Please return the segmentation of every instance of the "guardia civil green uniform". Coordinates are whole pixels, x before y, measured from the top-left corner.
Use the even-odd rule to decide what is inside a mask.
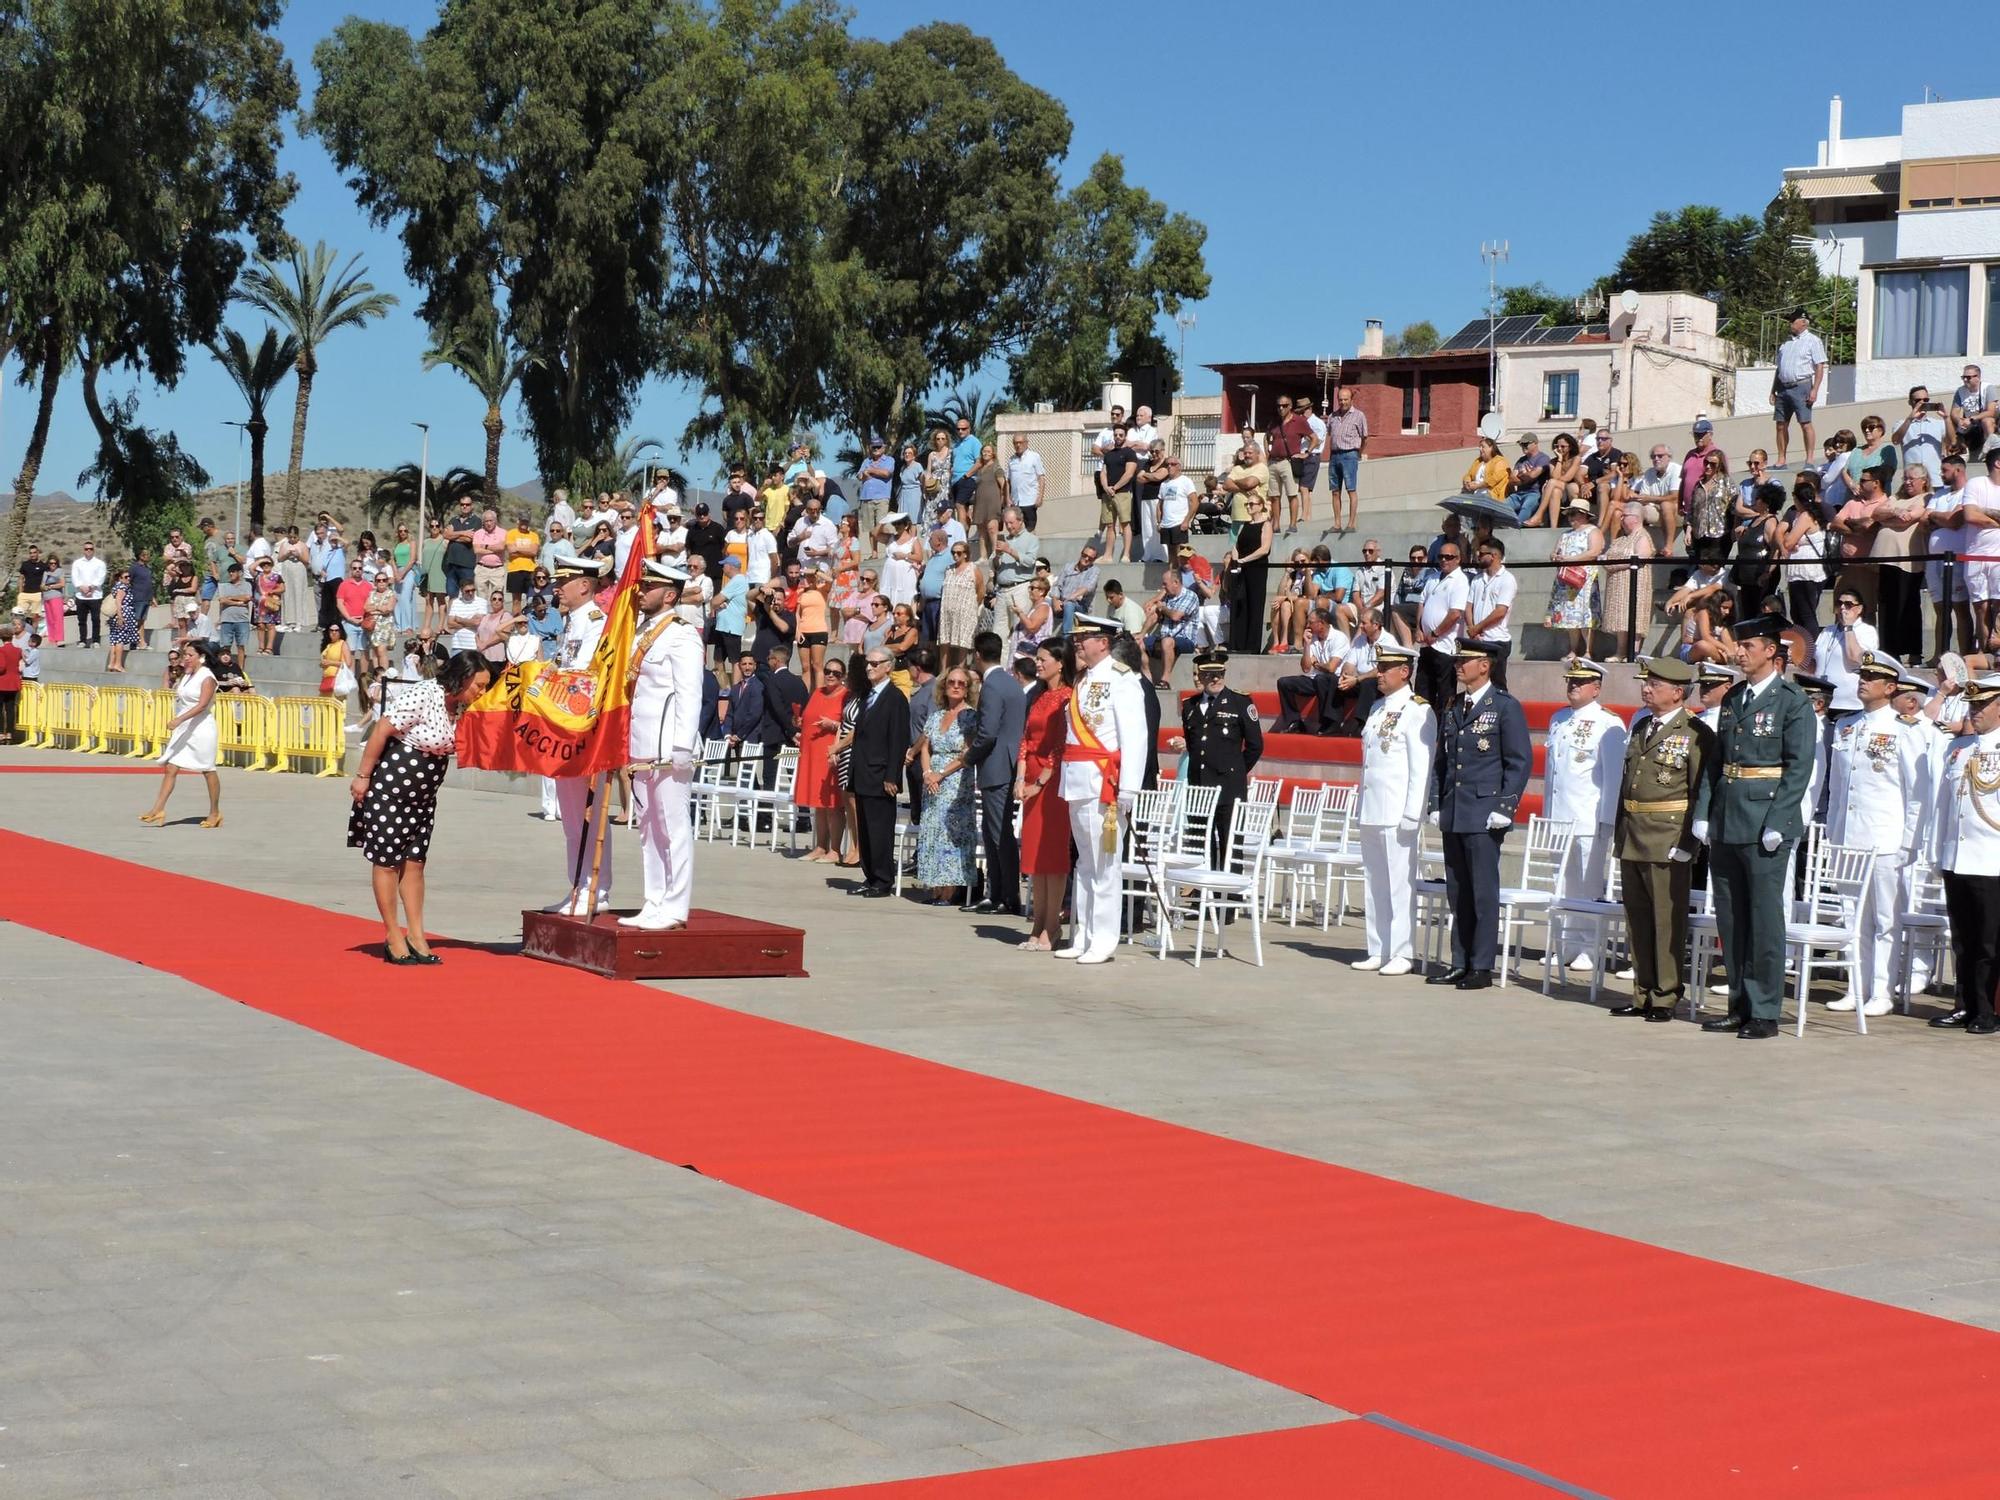
[[[1665,714],[1644,716],[1634,728],[1627,746],[1614,829],[1634,972],[1633,1002],[1616,1012],[1669,1021],[1684,992],[1683,960],[1688,940],[1691,878],[1697,846],[1693,826],[1708,819],[1711,790],[1708,772],[1715,755],[1714,734],[1682,705]],[[1674,658],[1658,658],[1645,664],[1643,673],[1685,687],[1694,681],[1693,667]]]
[[[1776,671],[1757,688],[1746,681],[1732,689],[1720,707],[1710,782],[1711,893],[1729,980],[1728,1017],[1707,1024],[1721,1030],[1730,1022],[1777,1022],[1782,1006],[1786,909],[1785,873],[1791,848],[1804,834],[1804,803],[1813,768],[1820,723],[1803,689]],[[1748,621],[1740,632],[1773,633],[1782,620],[1766,616],[1771,631],[1760,630],[1765,620]]]

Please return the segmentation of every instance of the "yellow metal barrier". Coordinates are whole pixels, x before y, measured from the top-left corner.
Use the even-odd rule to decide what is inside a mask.
[[[146,757],[151,743],[152,695],[148,690],[127,686],[112,686],[96,689],[92,706],[92,742],[85,747],[96,753],[117,754],[138,758]]]
[[[211,702],[218,730],[218,763],[236,765],[252,770],[265,770],[274,745],[271,730],[272,702],[256,695],[216,693]]]
[[[295,759],[320,760],[324,767],[313,774],[330,777],[342,774],[346,753],[342,701],[336,698],[287,696],[271,700],[271,746],[275,759],[270,769],[280,771],[298,769],[291,764]]]
[[[94,689],[86,685],[43,682],[41,696],[41,732],[34,744],[41,747],[90,750],[94,734]]]
[[[44,713],[41,682],[25,681],[17,703],[17,716],[14,743],[24,747],[36,746],[41,735]]]
[[[147,692],[146,712],[147,752],[150,757],[157,758],[163,754],[169,738],[167,725],[178,710],[173,693],[163,689],[155,689]]]

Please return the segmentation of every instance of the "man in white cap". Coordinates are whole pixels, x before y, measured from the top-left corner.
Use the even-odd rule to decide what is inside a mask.
[[[1354,969],[1395,977],[1411,973],[1413,886],[1418,872],[1421,823],[1429,791],[1436,740],[1435,718],[1429,705],[1410,687],[1418,652],[1384,637],[1375,644],[1378,695],[1361,730],[1363,758],[1358,819],[1363,862],[1366,956],[1353,964]]]
[[[1922,846],[1933,787],[1932,741],[1936,733],[1923,724],[1906,722],[1891,707],[1903,669],[1896,657],[1868,651],[1855,668],[1861,709],[1843,718],[1835,729],[1829,760],[1826,837],[1831,844],[1875,851],[1869,886],[1854,917],[1859,937],[1858,973],[1865,993],[1845,995],[1828,1003],[1829,1010],[1852,1011],[1859,1001],[1865,1016],[1886,1015],[1892,1007],[1890,980],[1892,940],[1903,870]]]
[[[1573,839],[1562,876],[1565,897],[1598,901],[1605,894],[1607,860],[1614,838],[1628,736],[1624,722],[1599,702],[1606,669],[1587,657],[1572,657],[1565,668],[1567,706],[1552,717],[1545,739],[1544,816],[1551,821],[1570,824]],[[1586,924],[1573,924],[1558,959],[1576,970],[1588,970],[1593,962],[1588,939],[1596,936]]]
[[[689,575],[670,563],[648,560],[638,583],[638,619],[630,665],[631,703],[628,750],[632,784],[632,823],[639,835],[645,902],[636,914],[619,919],[621,925],[648,930],[670,930],[686,926],[691,904],[693,843],[690,798],[700,718],[703,651],[700,633],[675,608]]]
[[[1730,691],[1742,678],[1742,674],[1733,668],[1717,662],[1703,663],[1698,670],[1699,708],[1695,715],[1713,731],[1719,728],[1721,706]]]
[[[565,838],[566,896],[544,910],[582,916],[590,907],[591,866],[597,864],[596,904],[601,909],[609,899],[613,867],[609,856],[597,861],[594,850],[592,789],[597,778],[586,776],[556,778],[556,800]],[[596,592],[608,576],[608,563],[602,559],[567,557],[559,560],[553,574],[557,604],[564,616],[564,629],[553,666],[562,671],[591,671],[608,617],[596,602]]]
[[[1119,863],[1122,825],[1128,819],[1144,778],[1148,746],[1141,679],[1111,656],[1111,645],[1121,626],[1102,616],[1078,614],[1071,629],[1079,672],[1071,697],[1059,792],[1069,807],[1072,837],[1077,851],[1074,890],[1074,931],[1071,943],[1054,954],[1092,965],[1112,959],[1120,933]]]

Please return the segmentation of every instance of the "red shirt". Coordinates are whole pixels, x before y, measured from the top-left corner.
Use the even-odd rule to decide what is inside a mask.
[[[24,686],[21,671],[23,656],[19,648],[10,641],[0,645],[0,692],[20,692]]]
[[[1312,447],[1313,438],[1309,421],[1302,415],[1295,414],[1286,418],[1282,425],[1270,430],[1270,459],[1275,460],[1303,457]]]

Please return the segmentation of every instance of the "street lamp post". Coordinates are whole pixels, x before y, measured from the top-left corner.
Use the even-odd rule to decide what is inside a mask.
[[[1489,410],[1498,411],[1501,405],[1497,379],[1497,346],[1496,342],[1498,297],[1497,286],[1497,265],[1510,259],[1509,241],[1482,242],[1480,253],[1487,266],[1489,279],[1488,313],[1489,331],[1488,343],[1489,363],[1488,396]]]
[[[1176,384],[1174,410],[1174,425],[1175,453],[1186,460],[1185,432],[1186,422],[1184,410],[1186,351],[1186,343],[1189,330],[1197,324],[1197,315],[1191,311],[1176,313],[1175,320],[1179,333],[1179,358],[1176,369]]]
[[[243,545],[242,513],[242,499],[244,444],[248,424],[243,421],[225,421],[224,425],[235,427],[239,433],[238,460],[235,487],[235,534],[238,546]]]
[[[429,424],[422,422],[411,422],[423,432],[420,466],[419,514],[416,534],[420,551],[423,538],[426,534],[428,475],[428,444]]]

